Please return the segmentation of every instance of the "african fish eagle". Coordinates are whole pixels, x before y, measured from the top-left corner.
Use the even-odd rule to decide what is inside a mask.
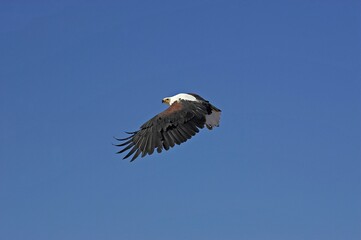
[[[127,158],[134,154],[131,161],[135,160],[141,153],[141,157],[153,154],[155,147],[158,153],[161,153],[163,149],[167,150],[188,140],[197,133],[205,126],[210,130],[219,125],[221,110],[209,103],[209,102],[198,95],[193,93],[181,93],[174,96],[163,98],[162,103],[168,104],[169,106],[166,110],[158,114],[142,125],[138,131],[132,132],[125,132],[131,136],[121,139],[116,139],[123,142],[115,146],[125,147],[117,153],[122,153],[128,150],[130,150],[123,159]]]

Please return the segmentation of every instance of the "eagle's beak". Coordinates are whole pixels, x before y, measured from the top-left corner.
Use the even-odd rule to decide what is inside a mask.
[[[169,99],[165,98],[163,100],[162,98],[162,103],[169,104]]]

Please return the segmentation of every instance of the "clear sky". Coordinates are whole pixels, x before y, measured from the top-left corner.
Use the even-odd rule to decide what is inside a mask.
[[[207,1],[203,0],[181,1],[44,1],[0,1],[0,240],[32,239],[41,240],[83,239],[172,240],[264,239],[285,240],[357,240],[361,237],[361,1]],[[220,127],[212,131],[205,129],[189,141],[166,152],[138,159],[131,163],[122,160],[123,155],[117,155],[113,137],[125,137],[124,131],[133,131],[146,121],[166,108],[161,99],[182,92],[196,92],[223,110]]]

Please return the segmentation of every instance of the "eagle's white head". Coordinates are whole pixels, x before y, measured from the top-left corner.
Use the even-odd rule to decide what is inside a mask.
[[[193,95],[184,93],[180,93],[180,94],[175,95],[171,97],[167,97],[162,99],[162,103],[169,104],[167,105],[171,105],[175,102],[180,100],[197,101],[198,101]]]

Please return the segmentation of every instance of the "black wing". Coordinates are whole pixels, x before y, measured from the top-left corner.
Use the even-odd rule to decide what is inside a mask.
[[[117,153],[122,153],[129,150],[127,154],[123,159],[127,158],[134,154],[131,161],[135,160],[141,153],[141,157],[152,154],[156,148],[158,153],[161,153],[163,149],[167,150],[186,141],[199,132],[199,128],[203,128],[206,120],[205,115],[211,113],[211,105],[206,102],[200,102],[181,100],[181,101],[173,103],[169,108],[154,117],[142,125],[138,131],[127,133],[131,136],[121,139],[116,139],[123,142],[115,146],[125,147]]]

